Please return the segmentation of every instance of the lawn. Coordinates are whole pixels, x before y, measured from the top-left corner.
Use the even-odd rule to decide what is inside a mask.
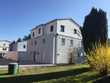
[[[8,83],[6,82],[14,83],[18,82],[19,83],[92,83],[92,81],[98,78],[98,76],[97,72],[94,72],[90,70],[88,65],[61,65],[63,66],[59,65],[61,66],[45,67],[38,67],[28,68],[24,68],[20,69],[18,74],[16,75],[7,75],[8,71],[7,73],[7,70],[0,70],[0,83]]]

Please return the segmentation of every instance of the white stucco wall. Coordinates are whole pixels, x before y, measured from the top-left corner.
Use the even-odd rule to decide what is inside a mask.
[[[57,23],[57,33],[60,34],[67,36],[74,37],[75,38],[82,39],[82,37],[80,29],[79,30],[80,26],[79,28],[72,20],[58,20]],[[65,27],[65,32],[61,32],[60,29],[61,29],[61,25],[64,25]],[[80,35],[76,34],[74,34],[74,30],[75,28]]]
[[[23,42],[18,42],[17,47],[17,51],[20,52],[18,51],[22,52],[26,52],[27,50],[27,41],[21,41]]]

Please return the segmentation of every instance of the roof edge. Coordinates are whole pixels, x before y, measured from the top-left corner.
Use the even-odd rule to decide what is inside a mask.
[[[70,20],[78,26],[79,26],[79,29],[81,27],[78,23],[71,18],[63,18],[59,19],[54,19],[45,23],[46,24],[41,24],[36,26],[35,28],[31,29],[31,31],[41,26],[44,26],[55,21],[60,20]]]

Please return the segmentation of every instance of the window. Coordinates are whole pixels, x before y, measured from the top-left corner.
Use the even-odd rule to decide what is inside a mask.
[[[26,48],[25,44],[24,46],[23,44],[23,48]]]
[[[41,32],[41,28],[38,29],[38,34],[42,33]]]
[[[75,28],[74,30],[74,34],[77,34],[77,30]]]
[[[65,46],[65,38],[62,38],[61,42],[63,46],[64,44]]]
[[[5,51],[8,49],[6,48],[1,49]]]
[[[37,41],[35,39],[35,45],[37,45]]]
[[[45,39],[42,40],[44,44],[46,41]]]
[[[70,40],[70,45],[73,46],[73,40]]]
[[[37,55],[40,55],[40,52],[36,52]]]
[[[3,46],[7,45],[5,44],[4,42]]]
[[[61,32],[65,32],[65,26],[63,25],[61,25]]]
[[[33,55],[35,56],[36,55],[36,51],[33,51]]]
[[[53,32],[54,28],[52,25],[50,28],[50,32]]]
[[[35,35],[34,31],[32,34],[33,38]]]

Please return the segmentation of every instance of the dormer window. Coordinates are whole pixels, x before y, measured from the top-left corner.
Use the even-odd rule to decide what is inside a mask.
[[[65,26],[63,25],[61,25],[61,32],[65,32]]]
[[[54,28],[52,25],[50,28],[50,32],[53,32]]]
[[[74,34],[77,34],[77,30],[75,28],[74,30]]]
[[[38,34],[42,33],[41,32],[41,28],[38,29]]]

